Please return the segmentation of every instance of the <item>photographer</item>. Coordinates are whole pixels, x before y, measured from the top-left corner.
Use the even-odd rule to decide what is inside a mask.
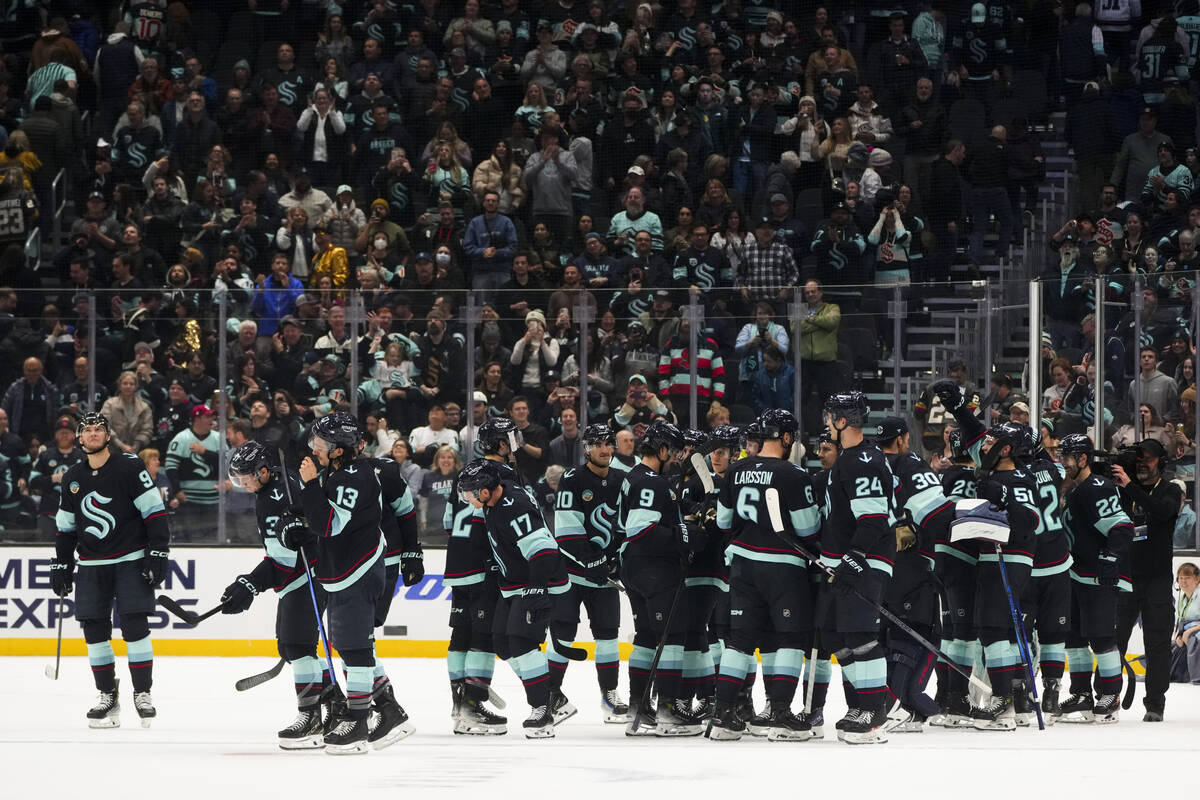
[[[774,309],[771,303],[761,300],[755,307],[755,320],[746,324],[740,331],[736,339],[734,351],[739,360],[739,373],[738,378],[747,396],[756,379],[757,373],[761,370],[763,361],[762,354],[767,345],[775,344],[782,353],[787,354],[789,350],[789,335],[784,327],[772,321]]]
[[[526,334],[514,344],[510,361],[511,369],[516,373],[510,382],[512,386],[520,385],[522,393],[534,396],[543,396],[542,385],[545,373],[558,365],[560,350],[558,341],[548,335],[545,316],[541,310],[535,309],[528,312],[525,317],[526,327]]]
[[[1124,656],[1132,629],[1140,613],[1146,655],[1145,722],[1162,722],[1170,673],[1170,645],[1173,621],[1172,586],[1172,538],[1181,500],[1179,488],[1163,478],[1163,470],[1167,462],[1166,451],[1158,440],[1146,439],[1139,443],[1135,481],[1119,463],[1112,466],[1112,479],[1121,489],[1121,503],[1135,526],[1130,552],[1132,593],[1123,593],[1119,599],[1117,634],[1118,644]]]

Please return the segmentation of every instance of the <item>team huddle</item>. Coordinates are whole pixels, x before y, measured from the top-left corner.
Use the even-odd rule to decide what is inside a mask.
[[[826,403],[819,472],[792,463],[800,428],[792,412],[771,408],[743,430],[726,424],[707,434],[655,419],[639,437],[633,466],[615,460],[615,433],[605,424],[588,425],[582,435],[586,461],[562,475],[552,511],[546,511],[510,464],[522,436],[511,419],[490,417],[478,429],[479,458],[460,471],[443,517],[448,538],[444,582],[452,588],[448,665],[454,733],[487,736],[507,733],[504,704],[491,687],[497,655],[520,677],[531,712],[521,725],[527,738],[548,738],[578,710],[562,691],[567,665],[588,655],[573,644],[584,608],[590,624],[602,717],[634,736],[766,737],[775,742],[823,738],[832,660],[837,660],[848,711],[834,726],[841,742],[866,745],[931,725],[1005,731],[1033,721],[1116,722],[1123,675],[1116,634],[1118,592],[1129,590],[1128,552],[1135,532],[1113,480],[1092,469],[1096,454],[1088,437],[1071,434],[1058,443],[1056,462],[1028,427],[1009,422],[985,429],[953,380],[931,387],[959,426],[952,435],[953,465],[937,474],[913,451],[905,421],[891,416],[869,429],[866,397],[857,391],[834,394]],[[394,461],[363,456],[365,432],[354,416],[339,411],[313,422],[298,475],[260,442],[244,443],[230,458],[229,478],[255,494],[264,559],[228,586],[220,600],[224,613],[241,613],[266,589],[276,590],[278,650],[294,673],[298,715],[277,737],[284,750],[322,748],[332,755],[382,749],[414,731],[373,648],[398,584],[415,585],[424,575],[412,497]],[[87,715],[92,728],[120,725],[110,623],[115,599],[128,648],[135,707],[145,726],[156,713],[150,696],[152,653],[146,621],[165,570],[169,537],[161,497],[135,459],[109,451],[105,417],[89,413],[77,429],[86,460],[64,474],[52,588],[63,598],[77,585],[76,606],[100,698]],[[628,661],[629,702],[618,695],[621,592],[632,607],[634,634]],[[320,639],[343,658],[344,692],[330,658],[318,658]],[[767,705],[756,710],[751,699],[760,664]],[[1060,699],[1066,665],[1071,685]],[[936,673],[936,696],[925,690]]]

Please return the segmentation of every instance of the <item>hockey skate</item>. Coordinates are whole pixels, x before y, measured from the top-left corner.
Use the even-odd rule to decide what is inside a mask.
[[[769,742],[802,742],[812,739],[813,735],[809,721],[800,715],[793,714],[787,707],[774,710],[767,736]]]
[[[616,689],[602,691],[601,706],[603,714],[603,722],[607,724],[623,724],[631,721],[629,705],[622,701]]]
[[[839,733],[839,739],[840,737],[840,732],[846,729],[846,726],[856,721],[861,712],[856,708],[849,708],[844,716],[835,723],[835,728]]]
[[[549,706],[552,712],[554,725],[557,726],[572,717],[577,713],[577,709],[565,696],[560,690],[550,690]]]
[[[976,730],[989,731],[1011,731],[1016,729],[1017,723],[1012,698],[994,695],[984,707],[971,707],[971,717],[973,726]]]
[[[529,739],[538,739],[551,738],[555,737],[554,724],[554,717],[549,705],[543,705],[532,709],[529,717],[522,723],[525,737]]]
[[[1090,692],[1074,693],[1064,702],[1060,705],[1057,717],[1060,722],[1072,724],[1086,724],[1094,721],[1094,705],[1093,698]]]
[[[452,710],[451,713],[452,720],[457,722],[463,712],[465,692],[464,685],[461,680],[451,681]]]
[[[639,712],[635,705],[635,701],[631,701],[629,712],[630,718],[625,730],[625,736],[656,736],[657,724],[657,713],[652,704],[648,703]],[[639,726],[634,730],[633,723],[636,717]]]
[[[716,741],[736,741],[741,739],[746,727],[737,712],[736,705],[723,708],[718,704],[704,734],[706,738]]]
[[[716,702],[714,697],[698,698],[692,708],[691,712],[692,716],[705,722],[713,717],[715,712]]]
[[[810,712],[802,712],[802,715],[808,723],[813,734],[814,739],[824,739],[824,723],[823,708],[815,708]]]
[[[145,692],[135,692],[133,699],[135,707],[140,720],[141,727],[146,728],[150,728],[152,722],[156,716],[156,711],[150,691]]]
[[[1046,680],[1043,690],[1041,702],[1043,714],[1051,717],[1045,721],[1050,724],[1051,719],[1059,714],[1060,705],[1059,701],[1060,681],[1056,679]]]
[[[388,683],[375,702],[368,724],[368,740],[373,750],[381,750],[410,735],[415,731],[415,726],[411,723],[407,714],[395,698],[392,685]]]
[[[1035,718],[1034,702],[1023,682],[1013,682],[1014,696],[1013,700],[1015,721],[1018,727],[1029,727]]]
[[[1093,710],[1094,720],[1095,724],[1110,724],[1119,722],[1120,698],[1117,694],[1111,695],[1100,695],[1096,697]]]
[[[320,699],[323,715],[323,732],[327,734],[331,731],[338,719],[346,715],[347,708],[345,695],[337,684],[331,684],[323,689]]]
[[[481,702],[468,698],[464,698],[459,715],[455,720],[453,730],[454,734],[473,735],[504,735],[507,731],[507,718],[494,713]]]
[[[915,713],[898,708],[889,715],[884,727],[888,733],[924,733],[926,719]]]
[[[277,733],[279,747],[284,750],[296,750],[319,749],[324,747],[323,730],[320,706],[314,706],[310,708],[300,709],[295,719],[286,727]]]
[[[327,754],[335,755],[364,754],[368,752],[368,724],[366,719],[356,719],[347,715],[341,715],[334,720],[330,731],[324,735],[325,750]]]
[[[857,712],[853,719],[843,719],[844,725],[838,732],[839,740],[851,745],[884,743],[888,740],[884,727],[885,717],[882,711],[856,710]]]
[[[772,707],[771,700],[767,699],[762,711],[754,715],[750,718],[746,720],[746,730],[751,736],[760,737],[764,737],[768,735],[772,716]]]
[[[119,680],[116,680],[112,692],[100,692],[96,703],[87,713],[89,727],[97,729],[120,727],[120,707],[118,698],[119,690]]]
[[[704,730],[704,726],[702,722],[691,714],[690,710],[684,707],[677,701],[664,701],[660,701],[656,714],[656,726],[655,735],[662,737],[679,737],[696,736],[702,734]]]
[[[973,723],[970,713],[970,705],[967,696],[962,694],[948,696],[946,703],[942,707],[942,713],[929,718],[928,723],[934,725],[951,729],[958,728],[972,727]]]

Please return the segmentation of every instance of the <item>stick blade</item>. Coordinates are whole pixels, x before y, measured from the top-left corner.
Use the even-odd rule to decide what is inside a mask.
[[[706,495],[712,495],[715,491],[715,484],[713,480],[712,475],[702,454],[696,452],[691,454],[690,461],[696,473],[704,488]]]
[[[557,639],[552,636],[550,638],[554,651],[560,656],[572,661],[583,661],[587,659],[587,652],[585,649],[572,646]]]
[[[235,684],[236,691],[241,692],[255,687],[269,681],[279,675],[286,661],[281,657],[272,668],[264,672],[238,680]]]
[[[47,678],[51,680],[58,680],[59,672],[57,665],[46,665],[44,669],[44,673]]]
[[[780,534],[785,532],[783,521],[779,491],[774,487],[766,489],[765,496],[765,500],[771,525],[774,532]]]
[[[1127,685],[1125,691],[1121,706],[1125,710],[1129,710],[1132,706],[1134,701],[1136,690],[1136,674],[1128,660],[1123,658],[1123,668],[1126,674]]]

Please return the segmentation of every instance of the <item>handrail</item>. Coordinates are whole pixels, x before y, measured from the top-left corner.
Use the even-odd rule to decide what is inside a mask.
[[[59,193],[65,185],[66,168],[59,170],[52,181],[50,187],[50,191],[52,222],[52,247],[58,248],[62,243],[62,216],[66,206],[65,190],[60,203]]]
[[[27,266],[35,270],[39,268],[41,259],[41,249],[40,244],[41,234],[40,227],[34,227],[27,234],[24,245],[24,251]]]

